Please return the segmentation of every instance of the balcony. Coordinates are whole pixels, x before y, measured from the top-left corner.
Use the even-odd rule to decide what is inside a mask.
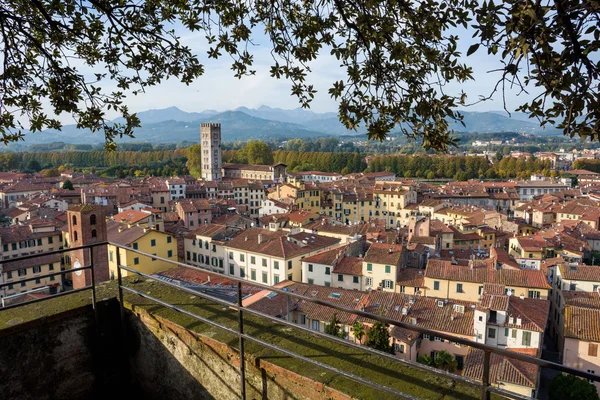
[[[0,388],[5,399],[19,398],[138,398],[142,399],[243,398],[412,398],[489,399],[492,394],[497,398],[524,398],[488,384],[491,355],[501,355],[597,380],[596,376],[545,361],[404,323],[297,294],[292,296],[344,312],[351,313],[482,350],[483,383],[395,357],[358,344],[304,328],[284,319],[274,317],[243,306],[242,299],[252,288],[265,289],[283,296],[290,296],[289,292],[231,277],[226,277],[235,283],[229,290],[231,296],[225,297],[199,292],[121,265],[116,281],[98,283],[45,298],[37,298],[0,309],[0,372],[4,378]],[[163,260],[217,277],[221,275],[180,263]],[[128,247],[129,252],[160,259]],[[135,275],[123,279],[121,269]],[[93,278],[94,265],[82,267],[91,270]]]

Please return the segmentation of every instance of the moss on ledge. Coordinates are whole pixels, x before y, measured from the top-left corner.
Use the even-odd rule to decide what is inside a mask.
[[[0,310],[0,333],[5,333],[10,330],[26,329],[31,324],[36,322],[60,317],[66,313],[84,312],[86,306],[92,305],[92,290],[87,290],[80,292],[66,295],[31,304],[4,310]],[[96,288],[97,302],[117,297],[117,286],[116,282],[109,281],[98,284]]]
[[[415,368],[359,350],[250,315],[246,315],[244,321],[246,333],[263,340],[296,353],[421,399],[451,399],[472,400],[480,398],[480,387],[466,383],[444,379]],[[274,351],[251,341],[246,341],[246,353],[249,358],[262,359],[281,367],[327,385],[355,398],[364,399],[391,398],[390,394],[355,382],[340,375]],[[11,309],[0,311],[0,336],[73,313],[90,312],[91,291],[85,291]],[[125,284],[139,291],[233,329],[237,329],[237,311],[169,287],[158,282],[131,277],[124,279]],[[173,310],[132,294],[125,292],[126,307],[134,311],[140,308],[153,315],[159,316],[190,330],[222,342],[237,349],[238,337],[209,324],[204,323]],[[113,281],[97,285],[97,298],[99,302],[118,297],[117,283]]]
[[[481,397],[480,387],[461,382],[448,380],[391,360],[343,345],[247,314],[244,319],[245,332],[253,336],[306,357],[312,358],[320,362],[421,399],[477,399]],[[274,351],[251,341],[246,341],[246,352],[249,356],[263,359],[281,367],[332,387],[355,398],[364,399],[390,398],[390,393],[379,391],[319,367]],[[128,284],[136,290],[233,329],[237,329],[237,312],[229,308],[174,289],[155,281],[130,280]],[[126,306],[134,311],[142,309],[153,315],[159,316],[190,330],[225,343],[234,348],[238,348],[238,337],[220,329],[138,296],[128,294],[125,298]]]

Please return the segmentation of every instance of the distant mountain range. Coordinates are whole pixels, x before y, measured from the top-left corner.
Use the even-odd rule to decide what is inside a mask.
[[[137,113],[142,125],[135,130],[135,138],[118,139],[119,142],[141,142],[162,143],[188,141],[198,141],[200,123],[221,122],[223,141],[278,138],[304,138],[349,135],[362,135],[367,132],[365,128],[359,128],[357,132],[347,130],[339,121],[336,113],[318,113],[300,108],[289,110],[262,106],[256,109],[241,107],[231,111],[219,112],[211,109],[199,112],[187,112],[175,107],[145,111]],[[488,112],[463,112],[465,125],[453,122],[450,127],[456,131],[485,133],[494,132],[517,132],[536,133],[542,135],[550,135],[561,134],[557,129],[541,129],[536,120],[528,120],[527,116],[521,113],[515,113],[510,119],[505,112],[492,111]],[[59,141],[70,143],[102,143],[104,139],[101,133],[92,134],[89,130],[77,129],[75,125],[65,125],[61,131],[48,130],[27,135],[25,144],[35,144]],[[123,119],[117,118],[114,122],[119,122]]]

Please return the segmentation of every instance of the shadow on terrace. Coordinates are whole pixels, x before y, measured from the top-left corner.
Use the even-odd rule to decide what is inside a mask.
[[[0,309],[0,391],[4,399],[144,398],[149,399],[229,399],[412,398],[435,399],[522,398],[487,384],[493,354],[504,355],[502,350],[355,310],[342,307],[308,297],[304,300],[407,328],[420,333],[432,333],[450,340],[482,350],[482,383],[425,366],[400,360],[391,354],[382,353],[348,341],[302,328],[290,322],[243,307],[242,300],[250,283],[226,276],[233,284],[224,296],[209,292],[203,293],[140,273],[121,279],[121,269],[133,274],[133,269],[121,266],[117,281],[94,283],[88,287],[47,297],[33,297]],[[519,360],[549,367],[548,362],[521,355],[515,355]],[[289,292],[256,284],[251,285],[286,296]],[[554,368],[570,373],[566,367],[554,364]],[[151,257],[131,248],[127,250]]]

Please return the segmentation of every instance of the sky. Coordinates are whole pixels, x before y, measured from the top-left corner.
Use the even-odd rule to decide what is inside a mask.
[[[198,112],[209,109],[219,111],[231,110],[241,106],[256,108],[262,105],[286,109],[293,109],[299,107],[298,99],[290,94],[291,83],[283,79],[270,78],[269,71],[273,61],[270,54],[270,45],[265,35],[261,32],[254,32],[255,46],[248,50],[254,55],[256,75],[244,77],[240,79],[234,77],[229,56],[224,56],[217,60],[208,59],[207,54],[208,47],[203,34],[190,32],[180,27],[176,27],[176,32],[183,43],[191,48],[205,67],[205,74],[188,86],[173,79],[165,81],[157,86],[149,88],[143,93],[136,96],[129,95],[125,101],[132,113],[153,109],[160,109],[174,106],[189,112]],[[329,97],[328,91],[334,81],[344,79],[345,71],[336,59],[324,51],[311,65],[312,71],[307,78],[307,83],[314,85],[317,92],[311,106],[311,110],[317,112],[337,112],[338,103]],[[478,52],[462,60],[472,66],[474,71],[474,80],[463,84],[451,83],[444,89],[449,93],[458,94],[462,90],[468,94],[468,103],[477,100],[480,95],[489,95],[499,76],[487,72],[501,66],[498,59],[487,55],[485,49],[481,48]],[[502,94],[497,94],[494,99],[463,109],[467,111],[480,111],[503,110]],[[472,31],[463,29],[451,33],[458,34],[461,39],[458,50],[465,55],[472,42]],[[516,89],[507,93],[506,102],[508,109],[512,111],[528,99],[522,95],[518,98]],[[69,116],[65,115],[59,117],[65,123],[73,123]],[[85,67],[80,70],[85,74],[97,72]],[[118,115],[108,114],[112,118]]]

